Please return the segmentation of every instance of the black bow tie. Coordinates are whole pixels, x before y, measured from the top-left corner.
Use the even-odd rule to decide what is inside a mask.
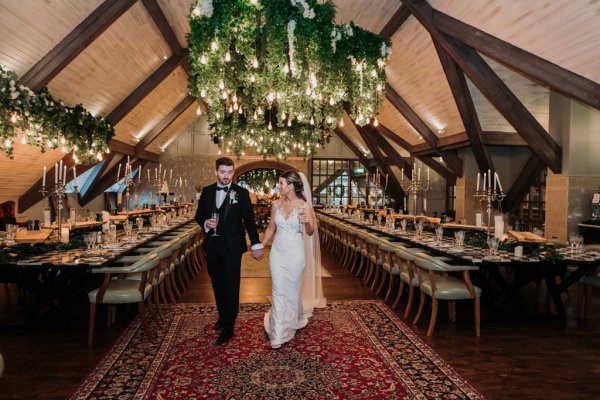
[[[218,191],[222,190],[227,191],[228,189],[228,187],[227,186],[223,187],[217,186],[216,190]]]

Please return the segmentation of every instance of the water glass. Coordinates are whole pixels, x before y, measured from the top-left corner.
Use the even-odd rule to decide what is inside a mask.
[[[498,251],[499,239],[495,237],[490,237],[487,239],[487,243],[489,248],[489,254],[492,258],[498,254]]]
[[[402,233],[406,233],[407,224],[407,220],[406,219],[402,219],[400,224]]]
[[[377,214],[377,220],[378,226],[381,226],[382,216],[381,214]]]
[[[136,226],[138,227],[138,231],[141,232],[144,224],[144,219],[140,217],[139,217],[137,218],[136,219]]]
[[[370,220],[370,224],[373,224],[373,219],[374,217],[372,213],[371,212],[368,216],[369,222]]]
[[[465,231],[461,230],[454,232],[454,236],[456,241],[456,245],[459,250],[460,250],[463,248],[465,233]]]
[[[435,227],[435,231],[436,239],[437,243],[441,243],[443,235],[444,228],[440,225],[438,225]]]
[[[84,241],[87,246],[87,250],[92,250],[94,243],[95,245],[96,239],[96,233],[91,233],[84,235]]]
[[[17,230],[18,232],[18,225],[14,224],[7,224],[6,227],[6,234],[7,232],[6,238],[7,236],[6,244],[11,245],[15,244],[17,242],[15,241]]]
[[[123,226],[127,240],[131,238],[133,228],[133,224],[129,221],[125,221],[123,224]]]
[[[109,235],[111,243],[117,244],[117,228],[115,224],[111,224],[109,228]]]

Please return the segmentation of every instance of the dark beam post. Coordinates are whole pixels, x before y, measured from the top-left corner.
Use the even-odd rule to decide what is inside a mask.
[[[531,186],[539,180],[542,172],[546,167],[542,161],[534,154],[533,154],[526,163],[520,174],[508,192],[502,203],[504,210],[512,214],[529,191]]]
[[[145,7],[151,16],[154,22],[159,29],[165,40],[175,54],[181,54],[182,50],[181,45],[178,40],[172,28],[157,1],[158,0],[142,0]]]
[[[90,175],[86,181],[79,190],[78,199],[79,206],[83,206],[92,199],[89,198],[89,193],[93,188],[98,179],[103,175],[107,168],[111,164],[112,159],[118,154],[112,151],[102,163],[100,167],[95,173]]]
[[[533,80],[548,86],[553,90],[562,94],[579,100],[595,108],[600,110],[600,84],[574,73],[500,39],[438,11],[433,9],[433,23],[439,31],[444,33],[488,56],[525,74]]]
[[[562,158],[560,146],[551,138],[540,124],[528,111],[518,99],[475,50],[438,31],[433,22],[433,8],[426,2],[411,0],[402,0],[404,5],[408,7],[412,13],[428,31],[434,40],[447,51],[452,58],[477,87],[496,108],[511,124],[527,142],[534,153],[548,166],[556,173],[560,173],[562,166]]]
[[[480,171],[495,170],[492,159],[484,144],[481,127],[469,88],[463,73],[452,59],[447,53],[434,39],[434,44],[450,87],[462,121],[468,136],[470,142]]]
[[[379,34],[382,38],[390,39],[411,14],[409,10],[405,7],[401,5],[381,31]]]
[[[406,119],[419,133],[427,143],[431,145],[439,156],[443,158],[446,164],[456,176],[462,177],[462,161],[455,153],[438,151],[437,148],[437,144],[438,138],[427,125],[408,104],[395,90],[389,83],[386,86],[386,98]]]
[[[336,134],[344,143],[355,155],[364,166],[368,169],[370,164],[369,161],[358,148],[355,143],[352,142],[341,129],[337,128],[334,131]]]
[[[44,87],[57,75],[90,44],[108,28],[137,1],[135,0],[106,0],[47,54],[31,68],[28,72],[24,74],[20,81],[24,85],[37,92]]]

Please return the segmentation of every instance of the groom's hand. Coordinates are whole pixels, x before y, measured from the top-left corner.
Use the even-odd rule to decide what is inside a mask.
[[[262,249],[252,250],[252,257],[256,260],[261,260],[263,257],[263,251]]]

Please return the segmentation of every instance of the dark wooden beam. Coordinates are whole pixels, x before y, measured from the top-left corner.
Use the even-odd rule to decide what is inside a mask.
[[[98,169],[88,176],[87,180],[83,184],[81,188],[79,188],[78,201],[79,205],[83,206],[89,202],[89,192],[93,187],[98,178],[102,176],[110,164],[112,160],[118,153],[111,152],[101,163]]]
[[[410,177],[412,173],[412,165],[403,158],[396,150],[383,136],[379,131],[378,126],[377,128],[370,125],[366,125],[362,127],[372,138],[377,144],[381,150],[383,150],[391,161],[391,165],[392,164],[396,165],[400,170],[404,169],[404,172],[407,177]]]
[[[180,65],[187,59],[187,49],[184,51],[173,55],[167,60],[153,73],[116,107],[111,112],[106,118],[112,125],[116,125],[132,110],[150,93]]]
[[[393,141],[404,149],[410,153],[412,153],[413,146],[409,143],[403,139],[397,134],[381,123],[379,125],[376,129],[384,136]]]
[[[136,152],[134,146],[124,143],[114,139],[109,142],[109,148],[111,152],[119,153],[133,157],[135,156],[139,158],[153,162],[158,162],[159,157],[157,154],[150,152],[144,150]]]
[[[521,72],[533,80],[548,86],[553,90],[566,96],[574,98],[597,109],[600,109],[600,84],[574,73],[522,49],[436,10],[433,10],[433,22],[437,29],[501,63]]]
[[[364,155],[360,149],[356,145],[356,144],[351,141],[341,129],[337,128],[333,131],[355,155],[364,166],[368,169],[370,165],[369,161]]]
[[[135,151],[136,155],[143,150],[155,140],[159,137],[161,133],[183,113],[188,107],[194,103],[196,99],[192,96],[188,96],[183,100],[149,132],[147,133],[135,147]]]
[[[386,98],[405,118],[417,131],[425,141],[435,149],[437,149],[437,137],[426,124],[408,104],[395,90],[388,82],[386,85]],[[458,176],[462,177],[462,160],[455,154],[436,150],[438,155],[442,157],[447,166]]]
[[[160,6],[156,0],[142,0],[145,7],[151,16],[154,22],[159,29],[166,42],[167,42],[174,54],[181,54],[182,50],[181,45],[178,40],[173,30]]]
[[[520,174],[511,187],[502,203],[504,210],[509,213],[515,212],[517,208],[529,191],[531,186],[538,182],[541,176],[541,174],[546,167],[542,161],[534,154],[533,154],[526,163]]]
[[[488,146],[518,146],[525,147],[529,145],[516,133],[512,132],[488,131],[483,131],[482,134],[484,144]],[[462,132],[440,138],[439,137],[437,150],[453,150],[468,147],[470,147],[471,143],[466,132]],[[422,143],[413,146],[411,153],[416,156],[436,156],[435,149],[426,143]]]
[[[454,185],[456,184],[456,180],[457,178],[455,174],[439,163],[431,157],[419,156],[418,159],[445,179],[447,184]]]
[[[395,13],[381,31],[380,30],[379,36],[386,39],[390,39],[411,14],[409,10],[405,7],[401,5]]]
[[[88,192],[85,197],[80,199],[80,205],[84,206],[92,200],[106,191],[111,186],[116,183],[116,176],[119,164],[123,164],[120,171],[123,172],[126,159],[124,156],[119,159],[119,161],[109,168],[107,165],[107,170],[102,176],[98,176],[93,185]],[[139,166],[147,163],[147,160],[137,159],[133,159],[131,162],[132,170],[136,170]]]
[[[463,71],[494,106],[509,122],[526,141],[534,153],[548,166],[556,173],[560,173],[562,168],[561,147],[553,140],[539,123],[475,50],[438,31],[433,22],[433,10],[427,2],[415,0],[402,0],[404,5],[408,7],[411,12],[428,31],[436,43],[442,46]]]
[[[444,71],[468,137],[477,163],[480,171],[495,170],[492,158],[484,144],[481,127],[470,91],[463,73],[452,59],[442,47],[434,40],[434,44]]]
[[[20,82],[34,91],[38,91],[44,87],[57,75],[76,57],[82,52],[115,21],[129,9],[137,0],[106,0],[97,8],[59,43],[27,72],[22,77]]]
[[[44,199],[40,191],[42,187],[42,177],[40,177],[24,194],[19,197],[18,202],[18,212],[22,213],[40,201]],[[67,166],[67,176],[72,173],[72,168],[75,164],[72,153],[68,153],[62,158],[63,166]],[[46,178],[46,188],[54,187],[55,183],[55,167],[51,166],[47,171]]]
[[[388,185],[387,190],[390,195],[398,201],[402,200],[405,195],[400,183],[390,166],[383,161],[384,157],[374,137],[371,136],[372,132],[368,132],[363,129],[363,127],[359,126],[352,120],[352,122],[363,140],[373,155],[379,169],[384,173],[388,175]],[[365,129],[371,129],[368,124]]]

